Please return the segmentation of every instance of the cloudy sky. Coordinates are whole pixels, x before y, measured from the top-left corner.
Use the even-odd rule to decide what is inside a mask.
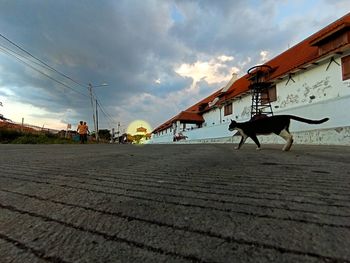
[[[233,72],[243,75],[252,66],[270,59],[309,36],[350,11],[350,0],[153,0],[0,0],[0,103],[0,114],[16,122],[21,122],[23,116],[26,123],[63,130],[69,122],[75,127],[80,119],[92,124],[92,109],[87,85],[91,83],[96,86],[105,83],[109,85],[92,88],[99,103],[99,127],[110,129],[120,123],[123,130],[136,119],[146,121],[154,128],[225,85]],[[53,69],[43,67],[42,61]],[[41,61],[36,60],[30,54]]]

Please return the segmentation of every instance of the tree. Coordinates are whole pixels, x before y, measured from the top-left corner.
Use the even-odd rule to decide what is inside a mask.
[[[107,140],[109,141],[111,139],[111,135],[110,130],[106,129],[103,129],[98,131],[99,138],[103,140]]]
[[[144,136],[145,135],[133,135],[133,138],[136,143],[139,144],[141,140]]]

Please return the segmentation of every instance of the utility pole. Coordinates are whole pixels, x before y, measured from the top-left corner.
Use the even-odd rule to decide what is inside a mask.
[[[114,138],[115,130],[116,129],[112,128],[111,137],[110,143],[114,143]]]
[[[118,122],[117,134],[118,140],[118,145],[120,142],[120,122]]]
[[[98,122],[98,106],[97,108],[98,104],[97,99],[95,100],[96,112],[96,141],[99,142],[99,138],[98,129],[99,131]]]
[[[95,134],[95,138],[98,143],[98,132],[96,122],[95,113],[95,109],[93,101],[92,86],[91,82],[90,84],[89,82],[89,90],[91,102],[91,105],[93,113],[93,119]]]
[[[92,90],[93,86],[90,82],[89,84],[89,90],[91,102],[91,105],[93,113],[93,120],[94,124],[95,136],[96,142],[99,142],[98,125],[98,108],[97,110],[98,103],[96,98],[95,100],[95,106],[94,108],[94,103]],[[94,85],[94,87],[108,86],[108,84],[104,83],[99,85]]]

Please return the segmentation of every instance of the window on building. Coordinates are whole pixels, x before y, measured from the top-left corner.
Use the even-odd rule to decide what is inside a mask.
[[[224,108],[224,116],[226,116],[232,114],[232,110],[233,106],[232,108],[232,103],[225,105]]]
[[[345,80],[350,79],[350,55],[346,56],[341,59],[342,67],[342,80]]]
[[[273,102],[277,100],[277,96],[276,85],[273,86],[268,89],[269,102]],[[266,94],[262,94],[262,98],[263,102],[268,103],[268,99]]]

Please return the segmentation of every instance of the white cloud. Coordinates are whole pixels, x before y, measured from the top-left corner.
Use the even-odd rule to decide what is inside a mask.
[[[266,62],[269,58],[269,52],[264,50],[263,49],[260,53],[260,62],[262,63]]]
[[[7,96],[14,96],[15,94],[11,89],[4,87],[0,87],[0,93],[2,93]]]
[[[199,1],[135,1],[121,0],[119,1],[101,1],[84,6],[84,11],[78,2],[73,1],[68,10],[63,1],[53,1],[48,5],[38,1],[24,1],[20,6],[9,0],[0,10],[0,24],[6,24],[3,34],[55,68],[82,83],[99,83],[106,81],[111,85],[107,88],[95,90],[110,116],[123,123],[142,117],[152,123],[161,123],[225,85],[231,77],[231,73],[243,73],[251,67],[273,57],[286,49],[288,45],[296,43],[348,12],[350,5],[350,0],[280,1]],[[90,100],[65,88],[8,56],[0,53],[0,84],[11,90],[0,89],[0,101],[4,102],[1,112],[11,104],[3,98],[17,100],[18,111],[12,110],[6,113],[12,116],[12,111],[21,117],[25,114],[26,121],[35,115],[34,123],[44,123],[46,117],[73,120],[72,124],[81,119],[91,121]],[[55,72],[43,71],[86,94],[86,89],[59,76]],[[77,109],[72,118],[70,113],[65,118],[64,113],[68,106]],[[19,101],[32,103],[38,107],[30,108],[26,105],[22,106]],[[105,119],[101,112],[100,128],[105,127]],[[37,10],[41,10],[41,17],[36,16]],[[102,12],[96,13],[96,7]],[[3,39],[1,44],[8,44]],[[91,20],[91,15],[97,19]]]
[[[248,66],[249,65],[252,63],[252,58],[250,57],[246,57],[244,60],[239,62],[238,64],[239,68],[244,69],[246,69]]]
[[[153,129],[162,123],[170,119],[181,111],[184,110],[197,102],[208,94],[204,95],[200,93],[200,89],[191,89],[185,86],[184,89],[170,92],[166,96],[162,97],[155,94],[145,93],[139,94],[136,96],[130,97],[124,101],[124,105],[133,105],[133,111],[131,112],[129,108],[122,105],[114,108],[118,114],[114,117],[117,119],[123,120],[123,128],[127,127],[132,122],[139,119],[146,121],[151,125]]]
[[[192,78],[193,82],[192,81],[191,89],[197,88],[197,82],[204,80],[210,85],[214,84],[218,84],[229,81],[231,77],[232,72],[230,72],[230,67],[224,62],[232,61],[233,57],[223,55],[216,58],[212,59],[208,61],[198,61],[192,64],[187,64],[185,63],[174,69],[176,73],[183,77],[187,77]]]
[[[54,129],[65,129],[67,125],[68,121],[65,120],[70,116],[67,116],[69,110],[73,117],[76,111],[69,109],[65,112],[51,112],[41,108],[35,106],[31,104],[18,102],[11,99],[7,97],[0,97],[0,101],[2,101],[3,105],[1,108],[1,113],[7,118],[17,123],[21,123],[23,118],[25,123],[38,126],[43,127]]]
[[[231,72],[234,73],[239,74],[241,71],[241,69],[235,66],[231,68]]]
[[[224,55],[217,57],[218,60],[222,62],[227,62],[235,60],[234,59],[234,57],[232,56],[227,56]]]

